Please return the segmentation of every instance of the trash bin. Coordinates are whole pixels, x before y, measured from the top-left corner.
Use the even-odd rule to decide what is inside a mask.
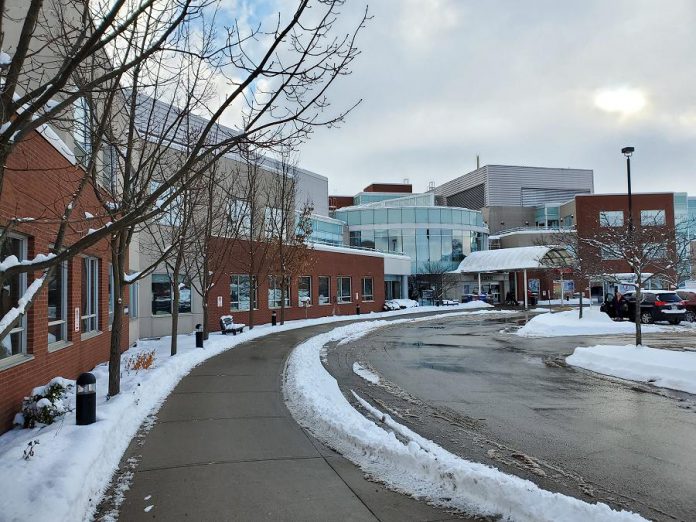
[[[195,329],[195,344],[196,348],[202,348],[204,347],[203,342],[203,329],[202,324],[196,324]]]
[[[82,373],[78,378],[76,382],[76,425],[88,425],[96,422],[96,377],[91,373]]]

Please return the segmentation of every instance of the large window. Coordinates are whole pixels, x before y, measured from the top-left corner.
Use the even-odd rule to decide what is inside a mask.
[[[640,210],[640,220],[641,226],[664,226],[666,222],[665,214],[665,210]]]
[[[98,331],[99,282],[99,263],[98,259],[90,257],[84,257],[82,261],[81,292],[81,312],[82,332],[86,333]]]
[[[114,279],[113,265],[111,263],[109,266],[108,295],[108,319],[110,327],[113,323],[115,304]]]
[[[85,97],[80,97],[73,103],[73,137],[78,150],[76,150],[76,156],[84,161],[86,157],[90,155],[92,150],[92,142],[90,128],[90,109]]]
[[[373,277],[367,277],[362,279],[362,301],[374,301],[373,281]]]
[[[22,296],[26,289],[26,274],[21,274],[5,280],[0,292],[0,315],[4,317],[7,312],[12,308],[18,306],[18,301]],[[26,318],[24,315],[19,323],[10,332],[6,337],[1,340],[0,359],[24,353],[26,352],[26,339],[25,335],[26,323]],[[0,257],[3,261],[10,256],[14,256],[20,261],[26,259],[26,242],[23,238],[15,237],[7,237],[0,251]]]
[[[601,227],[619,227],[623,226],[624,222],[624,215],[623,211],[599,211],[599,222]]]
[[[338,303],[351,303],[351,278],[343,276],[344,277],[337,277],[337,299]]]
[[[135,282],[128,285],[129,289],[129,318],[133,319],[138,317],[138,297],[139,283]]]
[[[48,330],[48,344],[61,342],[67,340],[67,263],[63,263],[57,267],[50,278],[47,282],[48,294],[48,306],[47,310]]]
[[[251,211],[250,204],[244,200],[236,199],[231,201],[230,206],[230,216],[233,222],[232,226],[238,229],[239,233],[242,237],[249,237],[251,234]]]
[[[103,171],[102,182],[104,187],[113,194],[116,192],[118,177],[118,163],[117,150],[115,146],[110,144],[106,144],[103,149]]]
[[[330,304],[331,301],[330,296],[330,276],[318,276],[318,304],[323,305]]]
[[[247,275],[240,275],[236,274],[231,276],[230,281],[230,309],[233,311],[248,311],[253,304],[254,309],[257,309],[257,289],[255,283],[252,288],[251,281],[254,281]]]
[[[274,276],[268,276],[268,304],[269,308],[281,308],[282,298],[281,278]],[[284,304],[285,308],[290,306],[290,285],[287,283],[285,293]]]
[[[173,293],[173,288],[172,281],[169,275],[165,274],[152,274],[152,315],[167,315],[172,313]],[[178,309],[179,313],[191,313],[191,286],[189,281],[185,278],[180,276],[179,281],[179,305]]]
[[[307,306],[312,304],[312,283],[311,276],[302,276],[298,278],[298,306]]]

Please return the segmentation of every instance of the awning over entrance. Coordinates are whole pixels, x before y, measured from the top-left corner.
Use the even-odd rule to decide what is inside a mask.
[[[475,252],[465,258],[451,274],[477,274],[479,293],[481,293],[481,273],[512,272],[523,271],[524,289],[528,289],[527,271],[531,269],[538,270],[565,268],[570,266],[571,256],[564,248],[549,246],[532,246],[528,247],[511,248]],[[524,291],[524,307],[528,309],[528,292]]]
[[[543,269],[567,267],[570,263],[570,254],[564,249],[559,247],[545,246],[532,246],[526,247],[500,249],[474,252],[465,258],[452,273],[510,272],[531,269]]]

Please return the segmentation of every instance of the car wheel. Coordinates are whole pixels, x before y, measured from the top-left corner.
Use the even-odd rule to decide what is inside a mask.
[[[644,324],[649,324],[653,323],[653,318],[651,312],[641,312],[640,319],[641,323]]]
[[[689,322],[696,322],[696,314],[694,311],[690,311],[690,310],[686,312],[685,319]]]

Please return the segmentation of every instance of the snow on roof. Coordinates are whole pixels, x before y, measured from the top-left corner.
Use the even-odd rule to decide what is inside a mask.
[[[506,271],[529,269],[549,268],[554,257],[558,260],[558,266],[564,266],[564,261],[569,255],[564,249],[550,246],[530,246],[526,247],[511,248],[473,252],[462,261],[453,273],[460,273]]]
[[[368,250],[343,246],[328,245],[320,243],[312,243],[313,250],[332,252],[360,255],[385,258],[406,259],[410,259],[408,255],[403,254],[387,253],[372,250]]]

